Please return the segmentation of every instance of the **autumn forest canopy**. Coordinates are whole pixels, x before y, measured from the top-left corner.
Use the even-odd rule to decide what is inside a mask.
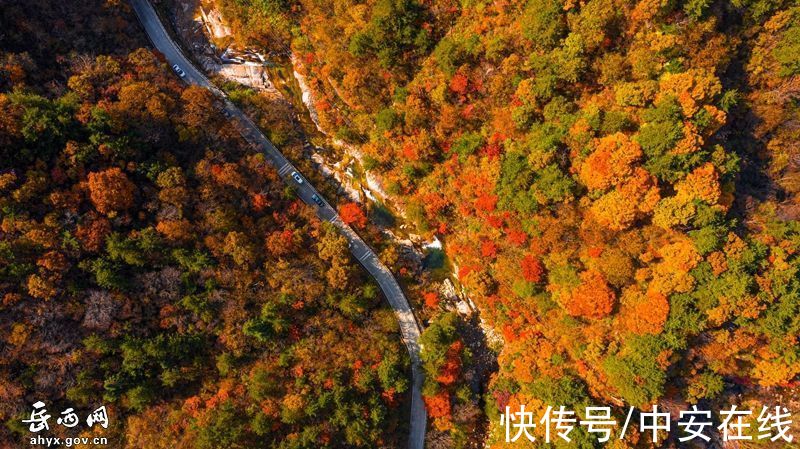
[[[627,407],[718,408],[735,404],[750,409],[799,403],[800,365],[800,3],[790,0],[216,0],[203,3],[222,12],[240,45],[260,47],[305,77],[322,130],[341,148],[358,149],[358,170],[377,179],[399,221],[419,237],[442,239],[453,280],[477,308],[486,331],[501,342],[477,354],[474,330],[440,295],[435,275],[399,267],[389,242],[380,252],[405,287],[423,322],[424,399],[429,419],[427,448],[546,447],[504,442],[498,416],[506,406],[535,410],[562,405],[580,412],[586,405],[610,405],[621,420]],[[288,189],[262,155],[251,150],[224,119],[211,92],[182,84],[147,41],[125,1],[0,1],[0,380],[0,441],[21,442],[27,430],[19,423],[36,396],[58,406],[108,403],[120,423],[113,434],[120,447],[398,448],[406,446],[410,368],[394,315],[374,282],[349,255],[346,241]],[[286,104],[247,92],[236,98],[294,162],[302,159],[299,123],[290,121]],[[376,240],[374,205],[348,202],[338,208],[343,219]],[[568,447],[599,447],[595,437],[576,427]],[[614,444],[618,448],[659,447],[634,432]],[[497,371],[484,383],[474,369],[486,356],[496,361]],[[180,8],[180,2],[162,1],[164,12]],[[659,445],[680,448],[674,438]]]
[[[58,3],[3,5],[0,81],[0,337],[0,447],[25,447],[30,434],[23,423],[36,399],[46,402],[52,416],[69,407],[84,411],[106,404],[112,421],[108,430],[83,428],[82,435],[102,435],[111,442],[109,447],[154,448],[204,448],[399,447],[407,425],[403,415],[408,384],[408,359],[399,337],[396,319],[376,287],[348,256],[347,241],[288,190],[262,155],[250,151],[222,117],[210,91],[182,84],[163,59],[150,51],[128,7],[100,1],[85,5]],[[51,420],[51,435],[76,436]],[[280,124],[262,124],[276,130]]]
[[[798,103],[800,95],[800,7],[793,1],[767,0],[712,1],[708,0],[469,1],[431,0],[237,2],[221,0],[222,12],[231,18],[237,38],[262,45],[290,44],[300,70],[310,78],[321,122],[326,131],[361,148],[363,167],[375,174],[418,233],[443,237],[458,279],[491,327],[504,338],[496,372],[484,397],[487,419],[494,423],[505,405],[534,407],[595,404],[646,406],[650,404],[767,404],[794,396],[800,370],[798,272]],[[463,418],[453,411],[462,400],[447,380],[447,351],[440,351],[440,363],[427,367],[426,398],[433,428],[452,435],[442,447],[458,447]],[[442,345],[453,345],[437,324],[430,326]],[[503,447],[496,425],[491,447]],[[629,437],[627,447],[649,444]],[[591,447],[588,437],[572,444]]]

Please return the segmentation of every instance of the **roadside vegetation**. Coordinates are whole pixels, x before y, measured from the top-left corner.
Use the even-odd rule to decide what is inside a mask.
[[[496,423],[505,405],[527,404],[536,413],[548,405],[576,407],[589,403],[616,405],[618,415],[628,406],[740,403],[755,409],[795,394],[800,372],[798,270],[798,81],[800,74],[797,3],[779,0],[727,1],[489,1],[415,0],[240,2],[218,1],[240,40],[265,46],[290,45],[308,79],[324,129],[360,148],[367,168],[375,173],[420,235],[445,237],[447,255],[457,269],[456,276],[492,327],[505,341],[485,402],[486,418],[495,425],[491,447],[504,447]],[[428,447],[462,447],[476,442],[461,437],[474,421],[458,407],[465,402],[451,372],[466,362],[458,344],[458,330],[433,293],[425,301],[431,324],[426,334],[426,398],[432,426]],[[259,32],[264,23],[284,24],[278,37]],[[616,447],[647,447],[650,443],[629,436]],[[584,435],[577,435],[583,448],[591,445]]]
[[[365,272],[351,259],[345,239],[288,190],[264,157],[247,147],[220,113],[214,97],[204,89],[185,86],[151,50],[125,2],[42,2],[0,7],[0,239],[0,447],[25,447],[31,434],[21,420],[29,417],[33,402],[44,401],[51,417],[49,436],[77,436],[54,421],[68,406],[85,413],[106,404],[111,420],[109,430],[80,426],[74,431],[108,438],[116,448],[268,448],[401,447],[407,434],[409,365],[395,316]],[[278,112],[257,118],[286,151],[297,151],[301,144]]]

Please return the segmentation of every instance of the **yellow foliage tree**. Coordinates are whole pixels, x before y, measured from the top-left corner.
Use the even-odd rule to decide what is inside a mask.
[[[623,230],[628,228],[638,219],[652,212],[661,197],[656,184],[656,180],[644,169],[637,167],[630,178],[615,189],[604,195],[594,202],[591,207],[592,214],[598,222],[613,230]]]
[[[687,238],[680,239],[664,246],[659,251],[662,260],[651,268],[652,280],[650,284],[650,289],[664,295],[668,295],[674,292],[689,292],[695,284],[695,280],[689,273],[702,259],[691,240]]]
[[[676,197],[685,202],[689,202],[696,199],[704,201],[710,205],[716,205],[719,201],[722,195],[718,172],[712,163],[708,163],[696,168],[681,181],[677,183],[675,187],[677,193]]]
[[[704,69],[691,69],[686,71],[678,73],[666,73],[660,78],[659,83],[660,91],[656,98],[656,101],[665,96],[673,96],[677,98],[683,110],[684,115],[691,118],[704,104],[709,102],[722,91],[722,86],[718,78],[713,74]]]

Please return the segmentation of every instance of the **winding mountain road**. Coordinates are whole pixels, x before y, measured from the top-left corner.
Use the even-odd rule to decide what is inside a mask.
[[[307,179],[301,184],[292,178],[292,173],[300,173],[283,154],[272,144],[252,121],[237,107],[229,100],[225,94],[206,78],[183,53],[166,30],[158,15],[148,0],[130,0],[137,16],[152,43],[164,56],[171,66],[176,64],[185,72],[184,81],[207,88],[215,94],[224,104],[224,112],[246,141],[265,154],[278,171],[285,183],[294,187],[301,199],[316,210],[317,214],[321,219],[331,222],[348,240],[351,253],[378,283],[398,319],[402,336],[410,357],[412,369],[412,391],[409,444],[409,449],[423,449],[424,445],[427,417],[421,394],[423,375],[421,367],[419,342],[420,334],[420,327],[404,294],[390,271],[379,259],[373,250],[357,235],[353,229],[342,221],[335,209],[329,205]],[[314,197],[321,199],[322,205],[318,205]]]

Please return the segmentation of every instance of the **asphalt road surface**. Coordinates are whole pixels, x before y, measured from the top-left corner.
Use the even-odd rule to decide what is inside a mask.
[[[265,136],[256,125],[198,70],[183,53],[168,33],[156,12],[148,0],[131,0],[132,5],[143,27],[156,49],[162,53],[171,66],[177,64],[184,73],[183,80],[188,83],[202,86],[208,88],[224,102],[224,112],[246,141],[264,153],[274,166],[285,183],[294,187],[301,199],[315,209],[319,217],[334,224],[348,240],[351,253],[364,267],[377,282],[397,316],[404,342],[409,352],[412,368],[412,394],[410,424],[409,449],[423,449],[425,436],[427,418],[421,394],[423,378],[419,354],[420,327],[404,294],[390,271],[378,258],[374,251],[346,224],[341,220],[337,213],[291,163]],[[304,182],[298,183],[293,177],[293,173],[301,176]],[[314,195],[322,202],[321,206],[313,199]]]

